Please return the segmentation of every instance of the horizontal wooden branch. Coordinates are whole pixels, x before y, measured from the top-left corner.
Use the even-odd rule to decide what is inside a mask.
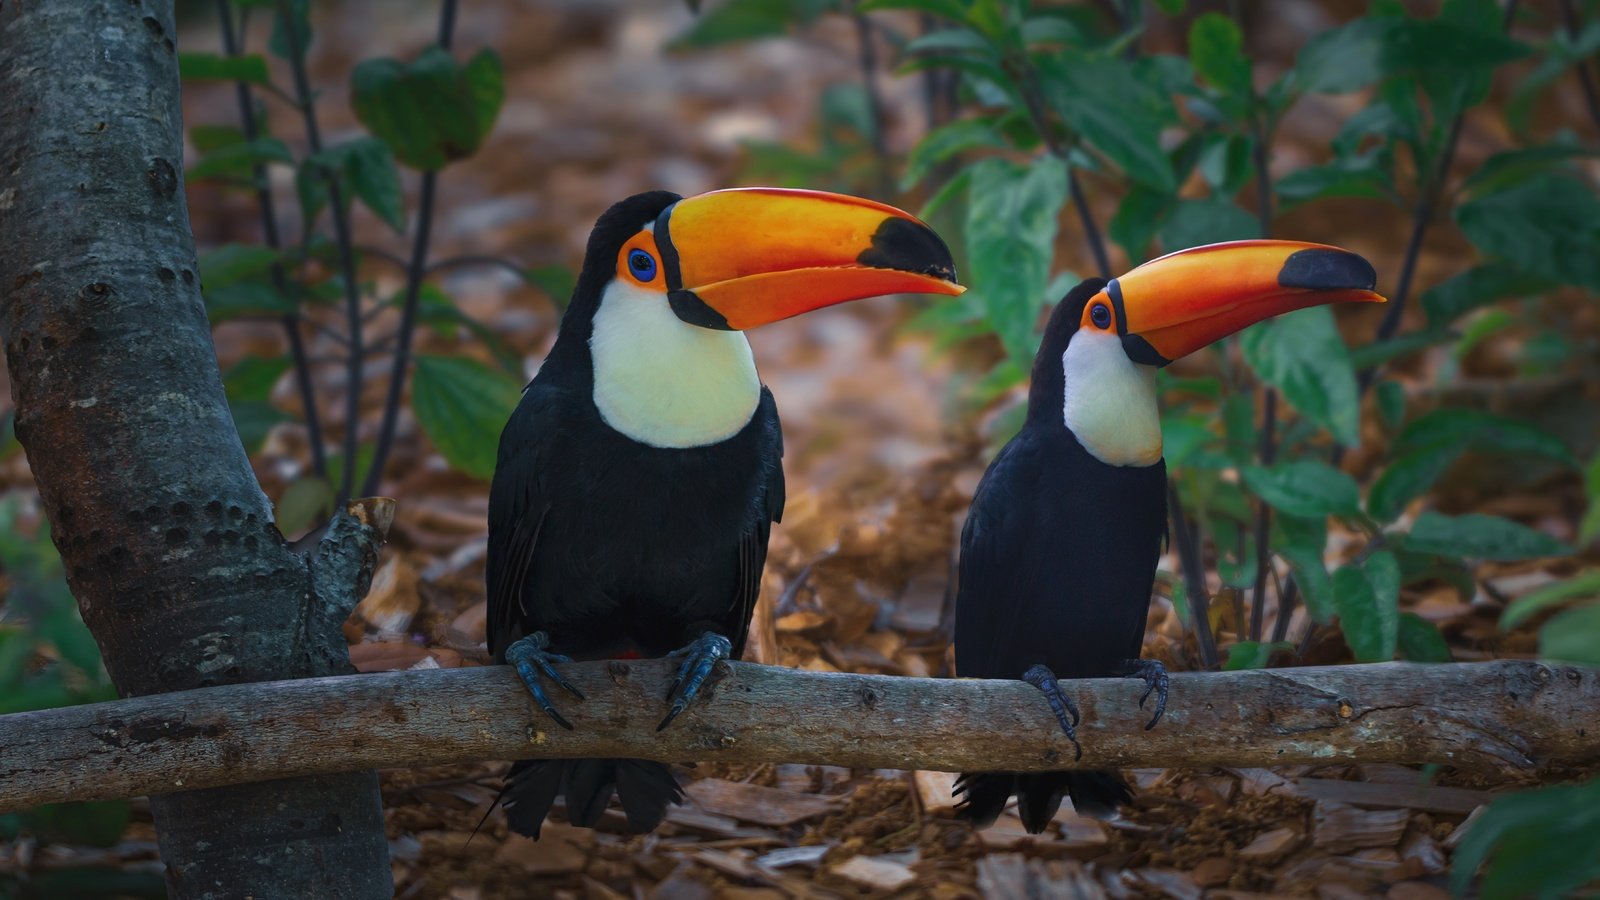
[[[561,730],[535,708],[510,668],[501,667],[419,671],[225,686],[0,717],[0,813],[47,802],[132,796],[356,769],[406,767],[528,757],[634,757],[668,761],[784,762],[949,771],[1219,765],[1252,766],[1343,761],[1434,762],[1474,768],[1580,766],[1600,761],[1600,670],[1515,661],[1449,665],[1388,664],[1173,675],[1165,720],[1148,732],[1136,702],[1142,683],[1113,679],[1063,682],[1083,710],[1081,761],[1059,732],[1039,692],[1021,682],[929,679],[807,672],[742,663],[732,664],[707,697],[658,734],[670,663],[650,661],[580,663],[562,667],[588,700],[551,692],[577,729]]]

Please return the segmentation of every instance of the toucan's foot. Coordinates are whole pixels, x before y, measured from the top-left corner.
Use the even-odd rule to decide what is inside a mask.
[[[1025,672],[1022,680],[1040,690],[1045,696],[1062,730],[1074,746],[1077,760],[1082,758],[1081,746],[1076,738],[1075,727],[1082,719],[1076,704],[1060,690],[1058,680],[1053,671],[1043,664],[1037,664]]]
[[[1140,678],[1146,683],[1146,688],[1139,701],[1141,710],[1153,691],[1157,695],[1154,715],[1145,727],[1145,731],[1152,729],[1161,718],[1166,708],[1169,691],[1169,675],[1163,663],[1154,660],[1135,659],[1124,662],[1127,668],[1124,677],[1133,678]]]
[[[671,705],[668,713],[658,726],[657,731],[663,730],[694,701],[698,691],[717,663],[730,657],[732,646],[728,638],[708,631],[686,646],[670,654],[669,658],[683,658],[666,696]]]
[[[548,652],[549,637],[541,631],[523,637],[508,647],[505,654],[506,662],[514,667],[537,705],[560,726],[569,730],[573,728],[570,722],[555,709],[542,687],[540,676],[547,678],[579,700],[584,700],[584,695],[554,668],[555,664],[572,662],[570,657]]]

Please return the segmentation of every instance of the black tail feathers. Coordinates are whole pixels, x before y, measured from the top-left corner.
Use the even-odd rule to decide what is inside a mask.
[[[580,827],[594,828],[607,809],[613,793],[619,795],[630,829],[643,834],[659,826],[669,805],[681,803],[682,791],[669,769],[661,763],[631,759],[577,759],[573,760],[526,760],[512,764],[501,798],[510,831],[536,839],[558,793],[565,797],[569,822]]]
[[[1108,771],[1086,772],[1002,773],[965,773],[956,781],[955,792],[964,796],[957,808],[958,815],[980,828],[993,825],[1014,793],[1018,799],[1018,813],[1028,833],[1040,833],[1047,827],[1065,797],[1070,796],[1079,815],[1103,819],[1113,817],[1119,806],[1132,800],[1132,792],[1126,781],[1117,773]]]

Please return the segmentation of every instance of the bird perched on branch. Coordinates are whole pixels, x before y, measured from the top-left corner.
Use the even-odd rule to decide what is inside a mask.
[[[1338,248],[1298,242],[1255,240],[1196,247],[1145,263],[1120,278],[1084,280],[1052,312],[1034,363],[1026,422],[991,464],[979,485],[962,532],[955,632],[956,670],[961,677],[1020,678],[1041,690],[1062,730],[1075,745],[1079,711],[1057,684],[1058,677],[1140,677],[1147,685],[1139,706],[1156,693],[1152,728],[1166,709],[1167,675],[1160,662],[1138,659],[1166,522],[1166,477],[1155,381],[1156,369],[1263,319],[1292,310],[1341,301],[1377,301],[1374,269],[1364,258]],[[1132,792],[1116,772],[1048,773],[968,773],[957,781],[961,815],[981,826],[993,823],[1014,793],[1027,831],[1041,832],[1068,795],[1080,814],[1109,818]]]
[[[770,527],[784,508],[781,433],[773,396],[760,382],[744,330],[839,302],[898,292],[959,294],[951,254],[933,230],[903,211],[871,201],[821,192],[757,188],[718,191],[685,198],[666,192],[640,193],[603,213],[589,237],[583,269],[552,350],[503,430],[490,498],[487,570],[489,646],[497,660],[515,666],[537,706],[561,727],[572,727],[547,696],[542,678],[582,699],[555,666],[571,660],[672,656],[681,660],[661,729],[687,708],[718,661],[740,656],[761,581]],[[652,830],[682,793],[666,766],[642,759],[518,761],[502,794],[511,830],[534,837],[559,792],[571,823],[592,828],[616,792],[633,830]]]

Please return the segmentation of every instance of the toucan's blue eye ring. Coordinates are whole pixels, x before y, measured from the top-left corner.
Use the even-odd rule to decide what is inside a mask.
[[[657,264],[654,258],[646,251],[639,249],[634,249],[629,253],[628,260],[629,269],[634,278],[642,282],[650,282],[655,278],[657,271]]]
[[[1096,303],[1091,307],[1090,314],[1091,322],[1098,328],[1105,329],[1110,327],[1112,318],[1111,312],[1108,306],[1103,303]]]

